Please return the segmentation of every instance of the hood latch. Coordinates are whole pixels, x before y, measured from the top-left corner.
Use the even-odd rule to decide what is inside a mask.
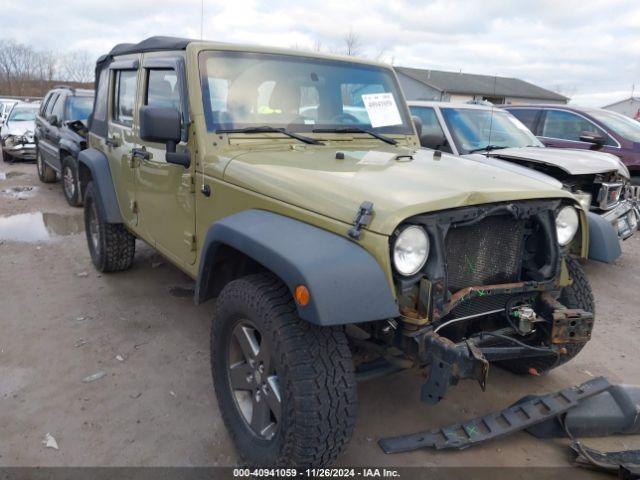
[[[360,206],[357,214],[353,222],[353,226],[348,230],[348,234],[352,239],[359,240],[361,235],[361,229],[369,225],[370,222],[373,215],[373,203],[369,201],[364,201]]]

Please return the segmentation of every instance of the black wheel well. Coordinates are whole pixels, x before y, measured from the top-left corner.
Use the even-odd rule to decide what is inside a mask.
[[[80,187],[80,192],[86,192],[86,187],[88,183],[92,180],[92,176],[91,171],[84,163],[79,162],[78,167],[78,171]]]
[[[220,244],[215,248],[213,252],[206,252],[204,260],[207,266],[202,273],[202,278],[199,279],[200,289],[200,302],[217,297],[222,290],[229,282],[248,275],[265,272],[269,272],[270,270],[246,254],[226,244]]]

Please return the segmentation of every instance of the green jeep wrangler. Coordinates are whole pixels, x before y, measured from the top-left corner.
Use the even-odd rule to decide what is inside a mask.
[[[594,304],[590,286],[576,258],[585,257],[588,247],[586,214],[570,194],[530,177],[419,147],[417,132],[392,68],[378,63],[312,53],[154,36],[137,44],[121,44],[97,61],[96,97],[90,125],[89,146],[79,157],[88,245],[93,263],[102,273],[125,270],[132,266],[136,238],[145,241],[195,280],[195,303],[215,298],[211,335],[211,367],[220,413],[244,461],[257,465],[321,466],[332,463],[348,443],[357,417],[356,381],[412,367],[427,374],[419,395],[428,404],[436,404],[460,378],[474,378],[484,388],[490,362],[521,374],[541,374],[573,358],[591,337]]]

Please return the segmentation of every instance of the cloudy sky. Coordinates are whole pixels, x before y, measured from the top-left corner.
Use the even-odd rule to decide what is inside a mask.
[[[599,106],[629,96],[634,83],[640,95],[640,0],[532,0],[525,2],[505,0],[376,0],[361,1],[335,0],[303,0],[204,0],[204,39],[311,49],[319,45],[323,51],[341,51],[345,35],[351,31],[359,37],[360,54],[373,58],[379,57],[396,65],[518,77],[572,97],[574,103]],[[202,0],[59,0],[54,3],[40,0],[0,0],[1,38],[11,38],[38,48],[60,51],[86,50],[96,57],[116,43],[137,41],[151,35],[200,37]]]

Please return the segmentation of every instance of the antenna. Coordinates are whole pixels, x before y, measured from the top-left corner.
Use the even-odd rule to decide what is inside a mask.
[[[204,0],[201,0],[201,8],[200,35],[200,40],[203,40],[203,33],[204,13]]]
[[[494,107],[492,103],[491,108],[490,122],[489,129],[489,135],[488,139],[487,146],[491,146],[492,128],[493,119],[494,113]],[[496,97],[496,91],[497,77],[495,74],[494,77],[493,94],[494,100]]]

